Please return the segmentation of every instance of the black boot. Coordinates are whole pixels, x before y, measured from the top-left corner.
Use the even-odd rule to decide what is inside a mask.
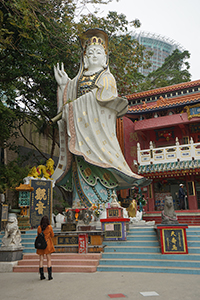
[[[44,275],[43,267],[41,268],[39,268],[40,278],[40,280],[46,279]]]
[[[52,274],[52,267],[48,267],[47,270],[48,268],[48,280],[52,280],[53,279]]]

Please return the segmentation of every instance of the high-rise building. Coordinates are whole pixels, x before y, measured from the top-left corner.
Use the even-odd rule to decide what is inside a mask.
[[[139,69],[139,72],[146,76],[151,72],[161,67],[167,57],[172,54],[175,49],[179,49],[182,52],[184,50],[182,46],[173,40],[168,39],[170,38],[163,37],[163,36],[145,32],[142,32],[138,33],[133,33],[133,38],[137,39],[138,42],[142,45],[146,47],[146,51],[153,51],[154,53],[150,60],[151,60],[152,65],[148,69],[144,69],[143,67]]]

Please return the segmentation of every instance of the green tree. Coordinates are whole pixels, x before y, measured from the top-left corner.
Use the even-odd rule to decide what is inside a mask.
[[[5,145],[3,144],[14,135],[17,134],[15,130],[13,120],[17,119],[14,111],[4,106],[2,102],[0,102],[0,140],[0,147],[2,147],[2,149]]]
[[[51,158],[53,154],[56,142],[57,144],[56,123],[49,127],[49,120],[56,115],[57,110],[56,97],[56,81],[54,80],[53,67],[57,62],[64,62],[68,75],[72,78],[77,74],[79,66],[80,48],[78,34],[88,28],[99,27],[106,30],[110,37],[110,61],[111,69],[119,82],[118,86],[120,94],[124,94],[128,92],[132,83],[139,74],[135,71],[142,63],[142,47],[136,42],[132,41],[128,32],[128,22],[123,14],[118,14],[115,12],[110,12],[106,18],[99,18],[93,15],[81,16],[79,21],[75,23],[76,15],[76,8],[80,5],[85,5],[88,3],[107,3],[108,1],[87,0],[82,2],[81,1],[41,0],[18,0],[14,1],[0,1],[0,11],[2,27],[0,33],[0,65],[2,72],[0,80],[0,90],[5,91],[8,105],[12,105],[17,112],[19,131],[25,122],[33,122],[39,132],[47,134],[52,141],[52,145]],[[139,20],[135,20],[131,23],[135,26],[140,26]],[[124,59],[119,60],[119,56]],[[23,137],[28,141],[27,137]]]
[[[186,82],[191,80],[191,75],[189,71],[190,66],[187,60],[191,57],[188,51],[186,51],[180,52],[177,48],[171,55],[166,58],[164,63],[161,67],[154,71],[148,74],[144,79],[144,80],[139,83],[136,90],[139,91],[143,91],[176,84],[183,82]]]

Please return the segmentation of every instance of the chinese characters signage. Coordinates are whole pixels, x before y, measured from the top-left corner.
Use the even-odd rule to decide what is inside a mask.
[[[50,218],[49,219],[51,223],[52,202],[52,182],[49,180],[31,180],[31,185],[34,189],[35,190],[31,193],[30,206],[30,223],[32,227],[37,227],[40,223],[42,216],[46,215]]]
[[[78,245],[78,237],[76,236],[66,236],[62,235],[64,236],[58,236],[58,240],[57,244],[60,245]]]
[[[162,253],[165,254],[174,254],[172,253],[179,254],[184,254],[188,253],[186,236],[185,229],[183,228],[162,228],[161,231],[161,237]]]
[[[86,234],[82,234],[84,235],[79,235],[78,239],[79,243],[79,252],[80,254],[85,253],[89,252],[88,251],[88,235]]]

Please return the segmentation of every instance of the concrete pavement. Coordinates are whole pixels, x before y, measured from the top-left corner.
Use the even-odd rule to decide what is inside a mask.
[[[37,299],[42,300],[80,300],[126,299],[137,300],[147,299],[152,300],[156,299],[169,300],[200,300],[200,275],[187,275],[148,273],[110,272],[97,272],[95,273],[53,273],[53,280],[39,280],[39,273],[0,273],[0,300],[14,300],[18,299],[23,300],[33,300]],[[150,296],[151,292],[155,292],[159,295]],[[143,292],[148,292],[142,296]]]

